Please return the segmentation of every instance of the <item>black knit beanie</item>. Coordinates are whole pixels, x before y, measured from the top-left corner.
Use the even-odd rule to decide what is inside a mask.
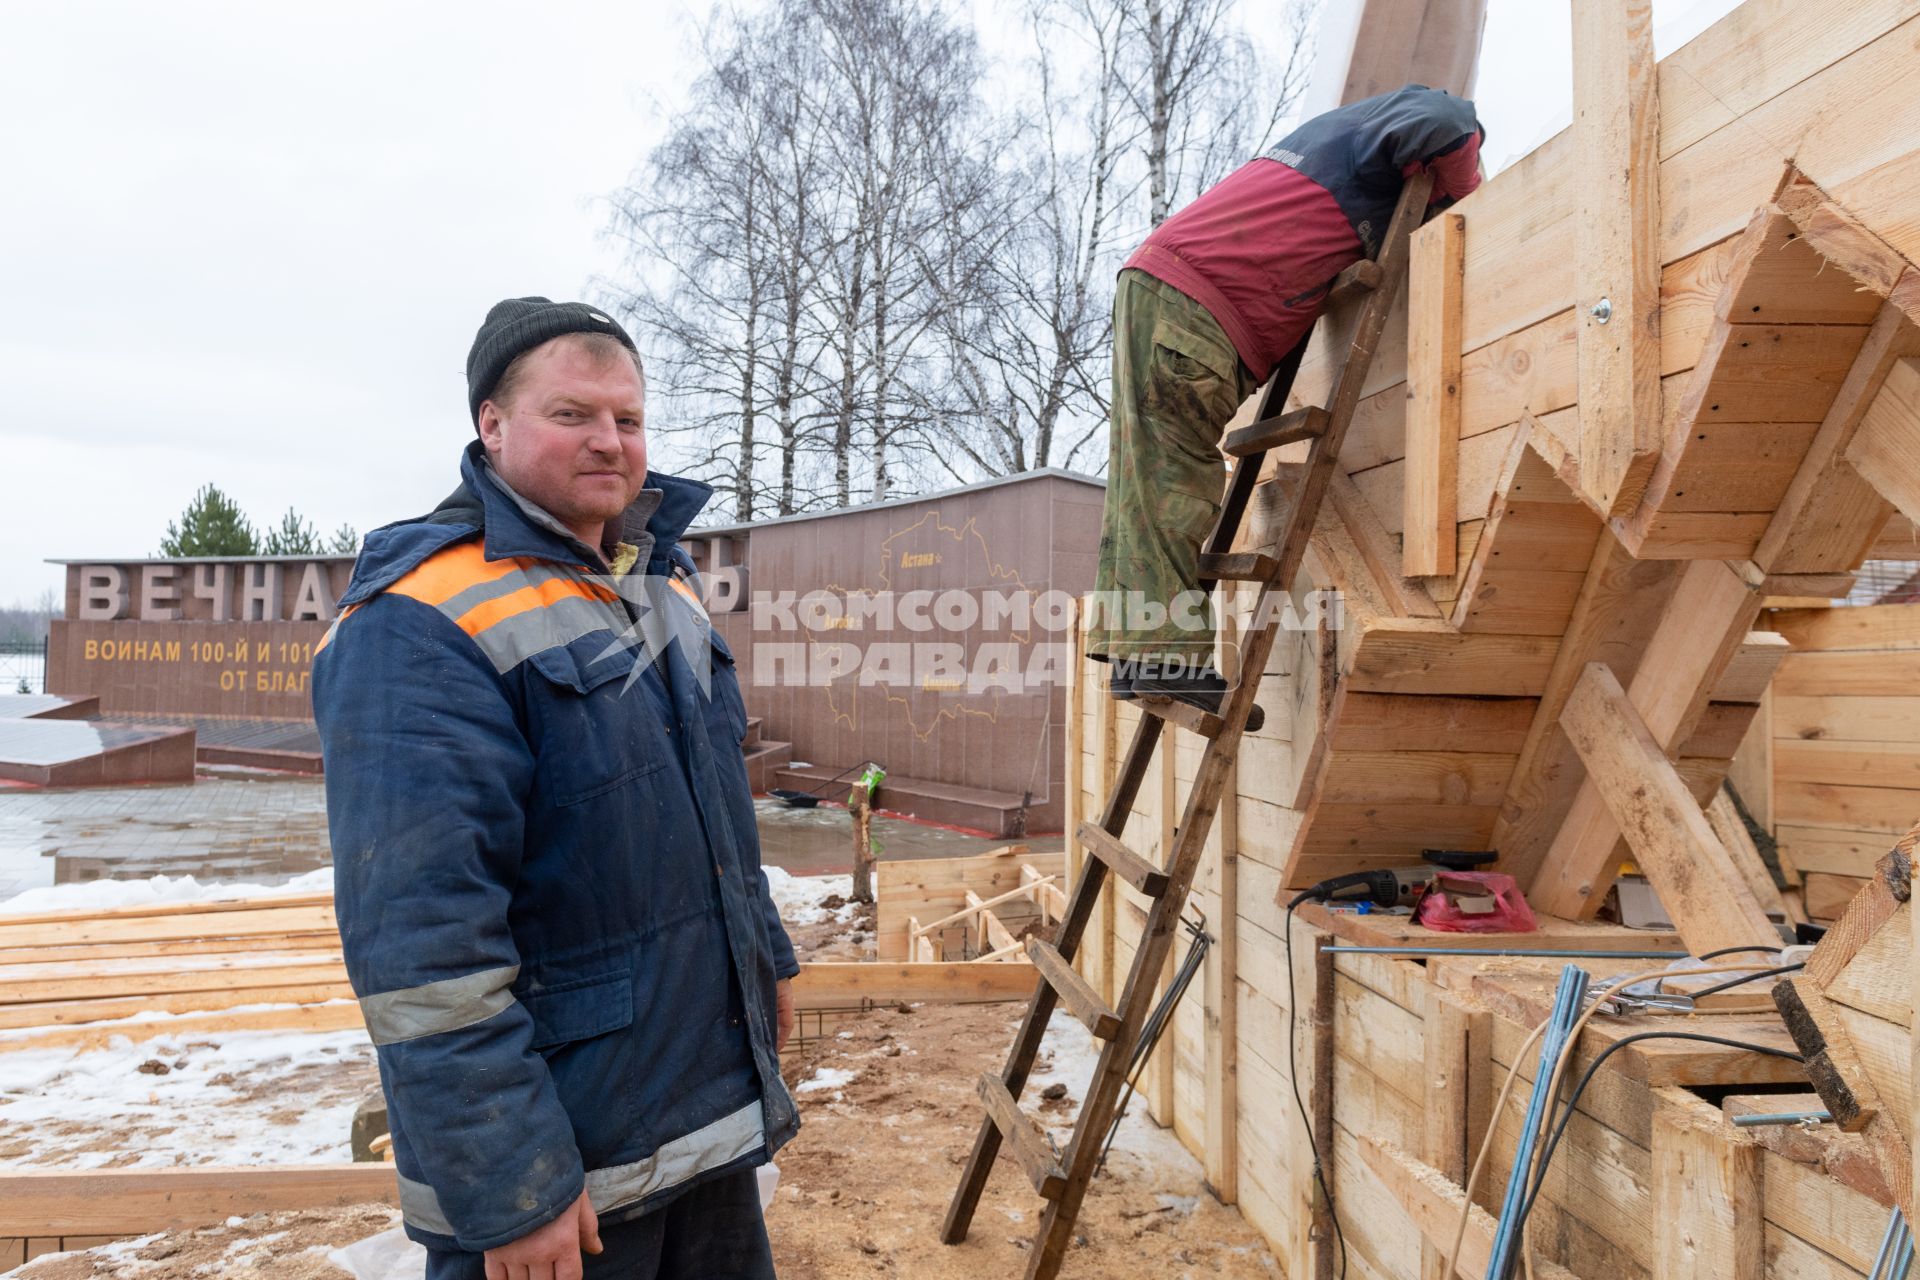
[[[607,314],[582,302],[555,303],[544,297],[534,296],[502,300],[491,308],[475,336],[466,364],[471,414],[477,429],[479,407],[490,395],[514,358],[552,339],[569,333],[601,333],[614,337],[630,350],[638,350],[626,331]]]

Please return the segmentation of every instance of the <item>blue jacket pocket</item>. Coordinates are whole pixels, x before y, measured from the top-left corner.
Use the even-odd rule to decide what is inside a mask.
[[[629,1027],[633,1018],[633,988],[630,974],[576,980],[523,993],[518,998],[532,1019],[534,1033],[531,1047],[536,1049],[584,1040]]]

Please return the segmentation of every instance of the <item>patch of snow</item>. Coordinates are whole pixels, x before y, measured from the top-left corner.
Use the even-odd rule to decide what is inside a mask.
[[[829,1067],[819,1067],[811,1078],[797,1085],[794,1092],[799,1093],[809,1093],[831,1089],[838,1089],[854,1080],[858,1074],[855,1070]]]
[[[253,1032],[159,1036],[139,1043],[117,1036],[104,1048],[21,1050],[0,1054],[0,1143],[13,1149],[0,1163],[13,1168],[89,1168],[137,1152],[131,1167],[171,1167],[204,1164],[256,1165],[350,1160],[351,1118],[362,1096],[376,1081],[373,1046],[362,1029],[317,1033]],[[292,1084],[301,1068],[318,1064],[343,1086],[315,1094],[311,1074]]]
[[[762,867],[768,881],[770,892],[783,920],[796,925],[818,924],[830,919],[837,923],[848,924],[854,920],[858,905],[846,900],[852,893],[851,875],[827,876],[795,876],[777,866],[767,865]],[[823,905],[827,898],[839,896],[844,903],[835,909]]]
[[[1098,1063],[1101,1045],[1076,1017],[1057,1008],[1043,1039],[1042,1050],[1019,1101],[1031,1111],[1042,1090],[1056,1083],[1066,1086],[1070,1106],[1032,1111],[1062,1146],[1070,1132]],[[1162,1128],[1149,1117],[1147,1099],[1136,1093],[1131,1097],[1108,1161],[1130,1160],[1161,1186],[1198,1185],[1205,1175],[1201,1164],[1178,1140],[1171,1128]]]
[[[405,1236],[403,1229],[397,1227],[389,1231],[379,1233],[347,1246],[325,1252],[326,1260],[358,1280],[417,1280],[424,1275],[427,1259],[426,1249]]]
[[[334,884],[331,867],[318,869],[279,885],[227,882],[201,883],[192,876],[156,875],[148,878],[128,880],[104,879],[30,889],[0,904],[0,915],[67,911],[86,911],[167,903],[228,901],[260,897],[279,897],[331,892]]]

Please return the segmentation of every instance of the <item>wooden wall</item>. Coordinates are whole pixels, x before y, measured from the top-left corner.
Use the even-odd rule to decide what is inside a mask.
[[[1807,912],[1815,919],[1832,920],[1895,840],[1920,820],[1920,604],[1774,611],[1769,624],[1792,642],[1794,651],[1782,661],[1763,711],[1743,748],[1735,783],[1754,818],[1773,832],[1782,854],[1805,878]]]

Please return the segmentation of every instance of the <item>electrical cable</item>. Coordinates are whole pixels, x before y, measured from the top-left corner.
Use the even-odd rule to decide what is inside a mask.
[[[1347,1247],[1330,1188],[1325,1176],[1317,1140],[1313,1132],[1312,1123],[1298,1087],[1296,1038],[1297,1024],[1297,999],[1294,974],[1292,932],[1295,909],[1312,894],[1311,890],[1292,899],[1286,909],[1284,944],[1288,985],[1288,1052],[1289,1084],[1306,1133],[1313,1158],[1313,1175],[1327,1204],[1329,1217],[1338,1243],[1341,1261],[1340,1278],[1345,1280],[1348,1267]]]
[[[1802,1055],[1773,1047],[1701,1033],[1674,1031],[1648,1031],[1631,1034],[1615,1041],[1600,1052],[1579,1079],[1563,1104],[1564,1110],[1544,1147],[1527,1197],[1520,1211],[1522,1226],[1526,1222],[1544,1184],[1548,1166],[1575,1113],[1579,1100],[1603,1063],[1615,1052],[1635,1042],[1653,1039],[1676,1039],[1715,1044],[1795,1061],[1803,1061]]]
[[[1585,1025],[1613,994],[1644,981],[1689,974],[1746,972],[1750,966],[1732,964],[1703,968],[1686,968],[1678,966],[1628,975],[1605,986],[1596,986],[1591,994],[1593,1002],[1571,1028],[1548,1085],[1550,1098],[1556,1092],[1567,1062],[1571,1058]],[[1447,1264],[1447,1274],[1453,1274],[1474,1204],[1472,1194],[1494,1142],[1497,1127],[1489,1125],[1466,1186],[1455,1243]],[[1492,1114],[1498,1116],[1512,1090],[1525,1054],[1547,1029],[1544,1021],[1516,1054],[1500,1098]],[[1531,1171],[1515,1170],[1512,1176],[1531,1176]]]
[[[1779,954],[1783,948],[1754,945],[1738,945],[1721,948],[1693,958],[1701,961],[1712,960],[1726,955],[1752,953]]]
[[[1702,989],[1674,994],[1683,994],[1695,1000],[1711,995],[1720,993],[1763,978],[1772,977],[1800,971],[1805,967],[1804,963],[1795,963],[1772,968],[1758,970]]]

